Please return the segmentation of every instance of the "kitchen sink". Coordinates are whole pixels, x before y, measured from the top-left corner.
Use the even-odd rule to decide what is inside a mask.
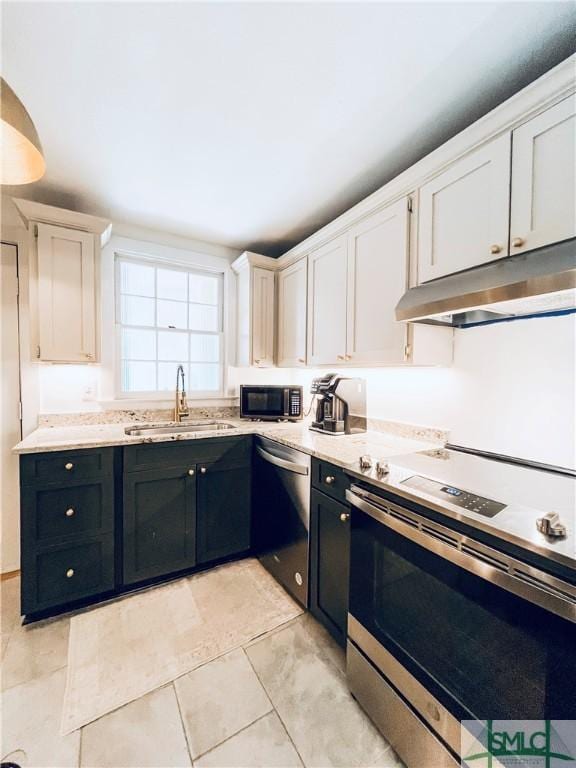
[[[200,421],[186,422],[163,425],[139,425],[125,428],[125,433],[130,436],[174,435],[208,431],[213,432],[234,429],[235,425],[223,422],[204,420]]]

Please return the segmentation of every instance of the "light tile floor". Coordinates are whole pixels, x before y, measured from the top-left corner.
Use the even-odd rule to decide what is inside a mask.
[[[2,690],[0,761],[12,760],[24,768],[182,768],[194,766],[205,768],[355,767],[401,768],[400,761],[350,695],[346,686],[344,653],[308,613],[245,645],[106,715],[68,736],[60,736],[60,722],[65,683],[69,616],[21,628],[18,615],[18,578],[1,582]]]

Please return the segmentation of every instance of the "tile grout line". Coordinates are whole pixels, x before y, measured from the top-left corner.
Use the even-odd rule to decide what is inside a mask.
[[[181,724],[183,731],[184,735],[191,766],[194,767],[194,762],[192,754],[191,747],[189,742],[187,728],[182,714],[182,710],[179,699],[177,688],[173,680],[169,685],[173,689],[176,701]]]
[[[258,674],[245,648],[243,648],[244,653],[250,665],[267,696],[273,708],[273,712],[275,713],[285,731],[287,736],[303,766],[306,768],[306,764],[291,735],[285,723],[273,702],[263,681]]]
[[[197,755],[196,759],[203,757],[221,746],[237,736],[268,716],[276,711],[273,707],[271,710],[258,717],[250,723],[244,726],[233,734],[230,735],[214,746],[198,755]]]

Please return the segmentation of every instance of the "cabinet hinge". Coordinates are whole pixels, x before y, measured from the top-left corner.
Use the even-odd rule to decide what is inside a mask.
[[[41,356],[41,352],[40,345],[37,345],[37,346],[36,356],[39,360]]]
[[[405,360],[409,360],[411,353],[411,346],[410,344],[406,344],[404,348],[404,358]]]
[[[33,226],[33,234],[35,238],[38,238],[38,226],[39,225],[35,224]]]
[[[412,198],[408,197],[407,205],[408,207],[408,211],[411,213],[413,210],[413,205]]]
[[[22,403],[20,400],[18,403],[18,418],[21,422],[22,420],[23,414]]]

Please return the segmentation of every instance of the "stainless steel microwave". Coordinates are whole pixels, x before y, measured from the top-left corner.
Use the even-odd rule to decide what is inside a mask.
[[[303,387],[295,386],[269,385],[240,385],[240,418],[259,420],[287,420],[294,421],[302,419],[303,411]]]

